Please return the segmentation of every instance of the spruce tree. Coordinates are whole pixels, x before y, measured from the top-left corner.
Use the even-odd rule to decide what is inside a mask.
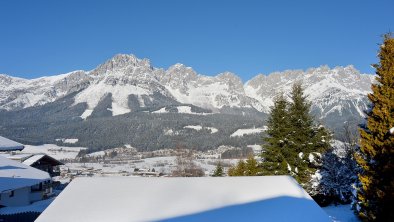
[[[216,166],[215,170],[212,176],[215,177],[220,177],[224,176],[224,172],[223,167],[221,162],[219,161]]]
[[[390,134],[390,130],[394,125],[394,38],[388,34],[384,36],[384,41],[380,48],[379,56],[380,60],[379,64],[375,64],[376,74],[376,83],[372,85],[372,93],[367,96],[372,103],[372,108],[367,114],[367,124],[360,129],[361,142],[360,152],[356,157],[357,162],[361,166],[362,171],[359,175],[361,186],[357,192],[359,215],[363,220],[374,221],[394,220],[394,161],[394,136]]]
[[[283,92],[276,97],[274,101],[274,105],[271,109],[270,115],[267,121],[267,132],[266,130],[267,137],[263,138],[264,142],[262,154],[261,154],[263,162],[262,163],[262,173],[265,175],[283,175],[288,174],[287,164],[285,159],[282,153],[287,147],[287,138],[289,131],[289,122],[287,110],[288,106],[288,103],[284,97]]]
[[[293,85],[291,93],[291,103],[287,102],[283,95],[279,95],[275,100],[270,116],[267,123],[268,127],[267,136],[264,141],[262,156],[263,161],[262,165],[262,171],[264,175],[280,175],[287,174],[293,176],[308,192],[312,192],[312,185],[311,180],[312,176],[321,165],[321,157],[324,152],[330,148],[329,142],[332,137],[322,124],[318,126],[314,123],[313,118],[310,114],[310,109],[311,105],[304,93],[301,83],[297,83]]]
[[[257,162],[253,156],[251,154],[246,161],[240,159],[236,165],[229,168],[228,171],[228,175],[231,176],[257,176],[262,175],[261,172],[261,170]]]
[[[245,162],[243,160],[239,160],[236,165],[229,168],[227,174],[230,176],[244,176],[244,174],[246,170]]]
[[[254,157],[253,155],[250,155],[246,161],[245,165],[246,167],[246,169],[244,173],[245,176],[256,176],[261,175],[261,171],[259,167],[258,163]]]
[[[290,132],[288,138],[288,148],[284,154],[285,159],[289,165],[290,173],[307,191],[311,191],[311,182],[310,184],[311,177],[321,165],[321,155],[331,147],[329,143],[331,136],[322,124],[318,126],[313,122],[313,117],[310,112],[311,103],[308,101],[301,83],[295,83],[292,88],[291,97],[292,101],[289,106],[289,110]]]

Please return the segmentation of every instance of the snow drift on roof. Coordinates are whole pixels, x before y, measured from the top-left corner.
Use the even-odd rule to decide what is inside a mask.
[[[230,221],[329,221],[329,217],[325,213],[297,183],[294,179],[288,176],[263,176],[259,177],[215,177],[193,178],[140,178],[136,177],[86,178],[76,178],[55,200],[40,216],[36,221],[40,222],[53,221],[82,221],[86,222],[95,221]]]
[[[16,150],[20,150],[24,149],[24,145],[14,141],[1,136],[0,137],[0,151],[7,151]]]
[[[6,157],[0,156],[0,192],[21,188],[27,186],[31,186],[39,183],[46,180],[50,180],[50,177],[48,173],[34,168],[18,162],[13,160],[7,159]]]

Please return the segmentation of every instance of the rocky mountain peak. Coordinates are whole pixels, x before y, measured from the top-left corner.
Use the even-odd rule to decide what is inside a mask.
[[[162,84],[167,86],[173,89],[177,89],[183,92],[185,92],[188,88],[188,84],[191,82],[196,80],[198,75],[192,68],[179,63],[169,67],[167,70],[163,72],[158,72],[161,74],[157,77]]]
[[[133,70],[138,68],[146,70],[153,70],[149,60],[147,59],[140,59],[135,56],[131,54],[117,54],[112,58],[100,65],[95,69],[91,72],[91,75],[100,75],[122,71],[129,69]]]
[[[243,92],[243,84],[241,78],[234,74],[235,73],[229,72],[223,72],[216,76],[217,80],[218,79],[226,84],[228,84],[231,89],[236,90],[239,92]]]

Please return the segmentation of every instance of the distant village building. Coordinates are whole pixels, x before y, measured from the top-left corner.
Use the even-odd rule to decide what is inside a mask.
[[[30,154],[16,153],[18,154],[12,153],[2,153],[4,154],[0,154],[0,155],[5,157],[22,163],[35,168],[49,173],[51,177],[58,176],[60,175],[60,171],[59,166],[64,164],[61,162],[48,155],[44,154]]]
[[[50,175],[46,172],[37,169],[32,167],[10,159],[0,156],[0,207],[16,206],[20,206],[29,205],[34,202],[42,200],[52,195],[52,181]]]
[[[5,151],[11,151],[22,150],[24,149],[24,145],[14,141],[1,136],[0,137],[0,152]]]

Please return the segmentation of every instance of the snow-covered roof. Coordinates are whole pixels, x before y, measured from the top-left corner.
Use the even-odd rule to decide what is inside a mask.
[[[23,161],[23,164],[31,166],[31,165],[45,156],[45,154],[37,154],[33,156],[32,156],[29,158]]]
[[[40,213],[44,211],[54,199],[56,197],[53,197],[51,198],[38,201],[37,201],[29,205],[17,206],[11,206],[0,208],[0,215],[8,215],[21,213],[30,212],[38,212]]]
[[[288,176],[261,176],[257,177],[214,177],[192,178],[155,178],[133,177],[116,177],[76,178],[66,188],[38,218],[36,222],[63,221],[85,222],[99,221],[234,221],[330,221],[328,216],[299,185],[294,179]]]
[[[24,149],[24,145],[14,141],[1,136],[0,137],[0,151],[7,151],[18,150],[22,150]]]
[[[34,155],[34,154],[18,153],[14,153],[15,152],[11,153],[0,153],[0,156],[6,157],[6,158],[20,162],[22,162],[28,158]]]
[[[23,163],[24,164],[31,166],[38,161],[46,161],[48,164],[48,162],[52,165],[54,166],[59,165],[63,165],[63,163],[48,155],[44,154],[36,154],[24,160]]]
[[[16,161],[7,158],[0,155],[0,192],[16,189],[37,184],[43,181],[51,179],[48,173],[26,165]]]

